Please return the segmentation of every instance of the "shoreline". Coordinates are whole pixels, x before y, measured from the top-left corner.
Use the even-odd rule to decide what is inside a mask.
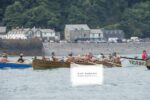
[[[75,55],[80,55],[78,54],[82,55],[86,54],[90,52],[94,54],[95,55],[102,53],[105,53],[103,54],[107,55],[111,53],[116,52],[119,54],[123,55],[129,54],[127,55],[132,54],[141,54],[143,50],[146,50],[149,55],[150,53],[150,42],[134,42],[130,43],[97,43],[99,44],[95,43],[43,43],[43,49],[44,53],[46,56],[50,56],[52,51],[53,52],[57,53],[56,54],[56,55],[61,56],[65,56],[72,52]]]

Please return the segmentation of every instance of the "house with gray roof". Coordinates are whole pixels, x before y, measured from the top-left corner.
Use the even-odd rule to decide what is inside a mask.
[[[102,30],[100,29],[91,29],[90,36],[90,40],[95,41],[100,41],[104,39],[104,35]]]
[[[107,42],[109,39],[110,38],[117,38],[121,40],[124,39],[124,34],[123,30],[104,30],[103,28],[102,32],[103,31],[104,38]]]
[[[65,34],[65,40],[67,40],[69,42],[74,42],[78,40],[85,40],[90,38],[90,29],[87,24],[67,24],[65,27],[64,36]]]

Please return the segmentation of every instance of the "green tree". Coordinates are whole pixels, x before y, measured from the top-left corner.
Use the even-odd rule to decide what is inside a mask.
[[[23,25],[22,14],[22,13],[24,10],[20,2],[16,1],[14,4],[7,7],[3,21],[5,21],[3,22],[7,24],[6,25],[8,28],[22,26]]]
[[[149,29],[150,23],[150,3],[148,0],[148,2],[137,4],[134,6],[132,7],[134,8],[126,9],[126,10],[123,15],[123,18],[121,22],[121,28],[125,30],[126,33],[128,33],[127,37],[128,35],[128,37],[132,36],[136,36],[143,37],[143,38],[148,36],[149,37],[150,37],[150,33]]]

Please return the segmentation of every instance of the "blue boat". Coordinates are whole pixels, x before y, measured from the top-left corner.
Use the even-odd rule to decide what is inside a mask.
[[[32,65],[31,64],[27,64],[15,63],[10,62],[12,63],[7,62],[9,63],[5,62],[0,62],[0,69],[8,68],[17,69],[23,69],[32,67]]]

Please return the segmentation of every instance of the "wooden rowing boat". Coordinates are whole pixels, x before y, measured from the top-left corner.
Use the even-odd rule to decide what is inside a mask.
[[[63,67],[69,68],[70,66],[70,62],[66,62],[56,61],[49,61],[37,59],[35,59],[32,61],[32,65],[33,69],[44,69],[57,68],[65,68]]]
[[[88,65],[101,64],[105,66],[106,67],[112,67],[116,66],[117,67],[121,67],[121,62],[116,63],[111,61],[105,60],[101,61],[95,60],[97,61],[90,61],[81,60],[77,61],[74,61],[74,63],[84,65]]]
[[[22,63],[8,62],[0,62],[0,69],[10,68],[13,69],[19,69],[30,68],[31,66],[31,64]]]
[[[104,65],[106,67],[115,67],[113,66],[117,67],[121,67],[121,62],[113,62],[108,60],[105,60],[101,61],[95,61],[95,63]]]

